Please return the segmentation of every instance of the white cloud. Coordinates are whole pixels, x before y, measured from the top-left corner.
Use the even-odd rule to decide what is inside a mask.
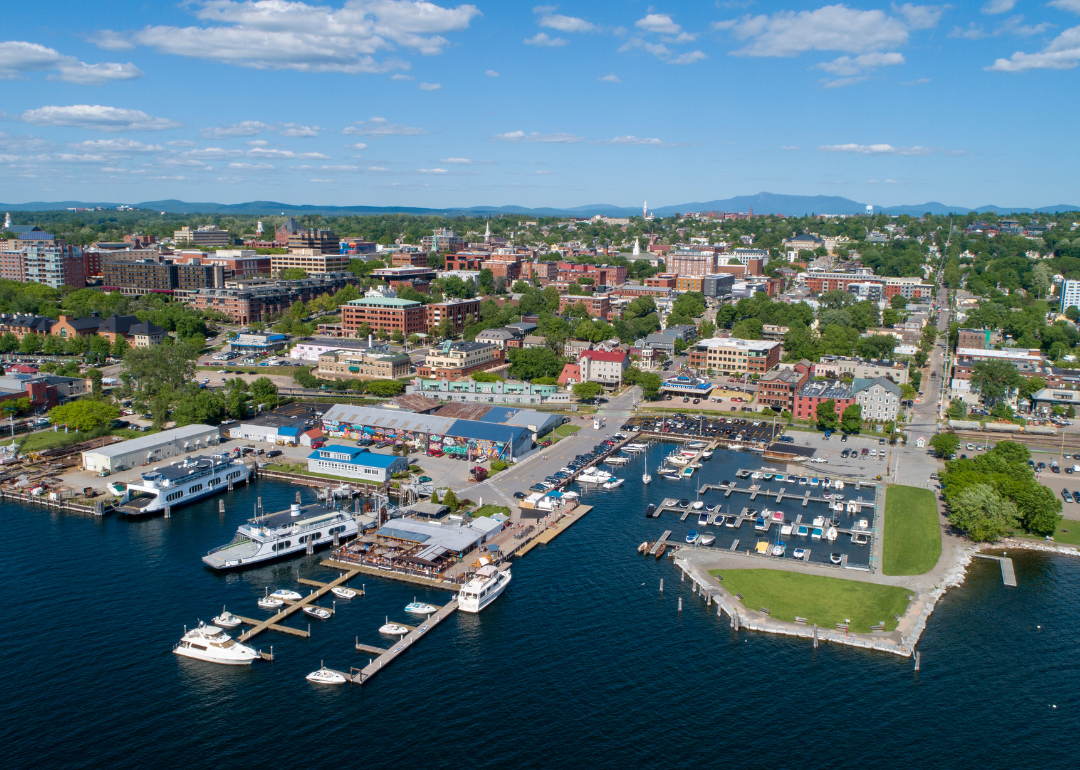
[[[593,24],[581,18],[568,16],[557,14],[549,14],[541,17],[538,22],[539,26],[556,30],[565,33],[580,33],[597,31],[597,27]]]
[[[603,140],[591,142],[591,144],[598,145],[633,146],[674,147],[686,146],[685,143],[666,142],[656,138],[641,138],[631,135],[625,135],[623,136],[617,136],[609,140]]]
[[[231,125],[200,129],[200,133],[205,137],[210,138],[218,138],[252,136],[261,133],[270,129],[270,125],[264,123],[259,121],[252,121],[250,120]]]
[[[819,152],[845,153],[867,155],[886,155],[919,156],[932,154],[936,149],[922,146],[904,147],[897,147],[887,144],[876,144],[866,145],[850,143],[838,145],[824,145],[817,148]]]
[[[489,77],[493,77],[496,78],[500,76],[499,72],[494,70],[488,69],[485,74]]]
[[[265,171],[274,170],[274,166],[268,163],[256,163],[256,164],[237,162],[229,163],[229,168],[251,171]]]
[[[1047,5],[1061,10],[1080,14],[1080,0],[1052,0]]]
[[[166,142],[167,145],[175,147],[196,147],[197,145],[194,141],[188,140],[174,140]]]
[[[59,126],[74,127],[108,132],[127,131],[149,131],[166,130],[181,127],[181,123],[164,118],[153,117],[142,111],[98,105],[73,105],[69,106],[48,106],[27,111],[20,117],[24,122],[39,126]]]
[[[279,136],[294,138],[314,138],[318,137],[321,130],[318,126],[310,127],[292,123],[285,123],[278,126],[273,129]]]
[[[368,145],[362,142],[360,142],[350,145],[346,145],[347,148],[358,150],[363,150],[367,149]]]
[[[577,143],[582,141],[583,137],[565,133],[543,134],[536,132],[532,132],[527,134],[521,130],[501,134],[497,134],[491,138],[495,141],[514,143],[553,143],[564,144]]]
[[[417,171],[422,174],[445,174],[449,172],[445,169],[439,168],[425,169],[421,168]]]
[[[125,138],[112,139],[88,140],[77,143],[67,143],[70,148],[86,152],[119,154],[123,155],[152,152],[160,152],[165,149],[160,145],[148,144]]]
[[[1064,31],[1048,44],[1041,52],[1032,54],[1016,51],[1010,59],[999,58],[991,65],[983,69],[999,72],[1021,72],[1033,69],[1054,69],[1063,70],[1075,68],[1080,62],[1080,25]]]
[[[310,178],[308,183],[330,183],[334,180],[326,178]]]
[[[396,81],[414,81],[415,77],[411,75],[407,75],[399,73],[397,73],[391,76],[391,80]]]
[[[0,150],[8,152],[31,152],[44,150],[52,146],[51,143],[35,135],[27,134],[9,134],[5,132],[0,132]]]
[[[180,154],[182,157],[204,159],[219,159],[231,157],[238,157],[244,155],[244,150],[228,150],[216,147],[205,148],[188,150]]]
[[[950,7],[946,5],[940,6],[928,5],[922,6],[906,3],[898,6],[894,2],[891,9],[905,18],[910,29],[926,29],[935,27],[943,14]]]
[[[780,149],[784,151],[796,151],[800,148],[797,146],[782,146]]]
[[[66,56],[51,48],[35,43],[20,41],[0,41],[0,79],[17,79],[29,72],[51,71],[48,79],[86,85],[99,85],[118,80],[128,80],[142,77],[144,73],[132,63],[110,63],[88,64],[72,56]]]
[[[823,89],[831,89],[842,88],[864,82],[870,78],[868,74],[831,80],[824,79],[821,81]]]
[[[708,57],[702,51],[694,51],[674,56],[674,52],[662,43],[651,43],[640,37],[635,37],[628,40],[617,51],[621,53],[637,49],[641,49],[670,64],[692,64]]]
[[[369,172],[378,173],[383,173],[391,171],[388,167],[372,166],[365,169]]]
[[[599,81],[613,83],[618,84],[623,82],[618,76],[613,73],[609,73],[605,75],[597,78]]]
[[[351,165],[322,165],[319,170],[342,171],[357,171],[359,167]]]
[[[441,90],[442,87],[441,84],[435,83],[421,83],[417,85],[420,90],[429,91]]]
[[[973,40],[981,39],[987,35],[982,25],[978,25],[973,22],[969,22],[968,28],[964,28],[957,26],[949,33],[949,37]]]
[[[708,58],[706,54],[699,50],[695,50],[695,51],[684,53],[668,60],[666,63],[676,65],[685,65],[692,64],[705,59]]]
[[[1016,0],[989,0],[981,9],[982,14],[995,15],[1005,13],[1013,9],[1016,4]]]
[[[195,0],[180,6],[190,8],[203,25],[185,27],[151,26],[127,35],[109,31],[100,32],[96,41],[101,47],[114,49],[136,45],[150,46],[161,52],[259,69],[289,69],[303,72],[376,73],[408,68],[408,63],[391,57],[380,61],[375,56],[402,48],[428,55],[440,54],[450,43],[442,34],[467,29],[472,19],[481,13],[474,5],[466,4],[446,8],[424,0],[347,0],[341,9],[286,0]]]
[[[898,84],[904,86],[914,86],[923,85],[931,82],[931,78],[920,78],[912,81],[902,82]]]
[[[445,158],[440,160],[441,163],[456,165],[492,165],[494,161],[486,160],[479,160],[456,157],[449,158]]]
[[[738,21],[722,22],[712,25],[715,30],[729,30],[736,39],[749,42],[746,46],[732,53],[739,55],[785,57],[794,56],[810,50],[822,50],[861,53],[902,46],[908,42],[908,24],[879,10],[855,10],[839,4],[824,7],[811,11],[780,11],[771,15],[744,16]]]
[[[316,152],[309,152],[297,153],[293,151],[259,147],[248,150],[246,154],[250,157],[282,158],[289,159],[321,159],[328,160],[329,156]]]
[[[419,128],[389,123],[386,118],[376,117],[365,121],[358,121],[342,130],[342,134],[364,136],[374,138],[390,136],[415,136],[426,135],[427,131]]]
[[[646,32],[671,35],[678,35],[683,29],[672,20],[671,16],[667,14],[650,13],[635,23],[636,27]]]
[[[189,158],[165,157],[157,160],[159,165],[170,167],[176,167],[193,168],[201,170],[212,170],[211,166],[200,160]]]
[[[1024,18],[1024,15],[1016,15],[1004,21],[994,34],[995,36],[1010,35],[1014,35],[1024,37],[1029,37],[1042,34],[1055,26],[1051,23],[1045,22],[1034,25],[1026,25],[1022,23]]]
[[[541,32],[536,34],[534,37],[525,39],[523,44],[544,47],[557,47],[564,46],[568,44],[566,40],[557,37],[553,38],[546,33]]]
[[[246,145],[254,147],[259,147],[268,146],[269,142],[266,140],[259,139],[257,140],[252,140],[245,142]]]
[[[899,53],[869,53],[854,57],[842,56],[830,62],[825,62],[814,65],[814,68],[823,70],[838,76],[855,76],[867,70],[871,70],[880,67],[901,65],[905,63],[903,55]]]

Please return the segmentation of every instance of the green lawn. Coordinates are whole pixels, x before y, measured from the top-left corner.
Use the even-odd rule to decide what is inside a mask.
[[[1067,519],[1063,519],[1059,521],[1053,537],[1053,542],[1060,544],[1073,545],[1080,546],[1080,521]],[[1036,540],[1048,543],[1043,536],[1020,533],[1015,536],[1022,538]]]
[[[797,617],[807,618],[808,624],[830,628],[849,619],[851,631],[867,633],[872,625],[884,621],[886,631],[895,629],[894,613],[903,616],[908,604],[907,596],[912,592],[905,588],[792,572],[764,569],[711,570],[713,576],[722,576],[722,586],[732,594],[742,594],[742,605],[755,611],[762,607],[769,609],[772,618],[791,622]]]
[[[489,505],[483,505],[471,514],[475,518],[485,516],[489,516],[493,514],[500,513],[509,516],[511,512],[510,508],[504,506],[500,506],[488,504]]]
[[[42,451],[53,448],[67,446],[88,440],[89,434],[85,433],[76,433],[72,431],[66,434],[62,431],[55,431],[49,430],[30,434],[22,445],[20,451],[24,454]],[[126,439],[139,437],[150,434],[126,429],[115,429],[108,434]]]
[[[934,491],[927,489],[897,485],[888,485],[886,493],[882,570],[885,575],[921,575],[931,570],[936,564],[941,554],[941,535]]]
[[[555,428],[554,432],[561,437],[567,437],[580,431],[582,427],[578,425],[569,424],[565,424]]]

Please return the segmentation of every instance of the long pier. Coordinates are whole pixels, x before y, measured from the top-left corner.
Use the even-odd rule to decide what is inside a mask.
[[[282,625],[282,621],[307,606],[312,606],[317,600],[325,595],[333,588],[344,584],[356,576],[360,571],[350,567],[348,571],[329,583],[323,584],[314,591],[298,601],[287,603],[283,609],[268,619],[259,622],[238,637],[236,641],[244,643],[265,630],[280,630],[298,635],[307,636],[307,632],[302,632],[297,629],[292,629]]]
[[[437,612],[430,616],[419,626],[403,637],[389,649],[383,650],[379,648],[356,644],[357,650],[375,653],[376,650],[381,650],[377,658],[373,659],[368,665],[358,671],[354,667],[349,673],[339,672],[349,681],[356,684],[364,684],[390,663],[412,646],[424,635],[452,614],[458,607],[457,600],[452,600],[447,604],[441,607]]]

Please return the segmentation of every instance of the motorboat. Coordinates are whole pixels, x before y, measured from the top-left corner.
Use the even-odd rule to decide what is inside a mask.
[[[774,523],[784,523],[784,513],[778,510],[771,513],[771,518]]]
[[[785,481],[786,477],[785,475],[780,473],[776,473],[773,477],[775,481],[781,482]]]
[[[806,549],[802,548],[795,548],[792,555],[794,559],[804,559],[807,553]]]
[[[774,557],[781,557],[785,554],[786,548],[786,544],[783,542],[779,542],[772,546],[771,552]]]
[[[379,633],[381,634],[393,636],[405,636],[409,631],[409,629],[399,624],[391,623],[387,622],[378,629]]]
[[[429,615],[436,612],[437,608],[430,604],[414,601],[410,603],[404,608],[406,613]]]
[[[714,534],[708,533],[700,535],[699,540],[700,544],[704,546],[709,546],[714,543],[716,538]]]
[[[755,471],[751,474],[750,478],[753,480],[757,480],[762,479],[763,475],[764,474],[760,471]]]
[[[357,591],[343,586],[338,586],[331,588],[331,592],[338,598],[343,599],[351,599],[357,596]]]
[[[312,617],[322,620],[329,620],[332,616],[332,612],[325,608],[315,605],[316,606],[307,605],[302,608],[304,613]]]
[[[835,489],[840,490],[844,489],[844,482],[841,480],[836,480],[835,483]]]
[[[303,598],[302,595],[295,591],[284,589],[279,589],[270,594],[270,596],[286,601],[299,601]]]
[[[284,606],[284,601],[276,596],[271,596],[267,594],[260,598],[257,603],[260,608],[270,610],[277,610]]]
[[[226,665],[249,665],[260,656],[254,649],[233,640],[221,628],[200,623],[198,627],[188,630],[173,650],[175,654],[203,661]]]
[[[736,472],[737,478],[746,478],[750,476],[750,471],[744,470],[740,470]]]
[[[838,565],[842,563],[843,558],[842,554],[837,552],[830,553],[830,562],[833,564]]]
[[[166,466],[161,466],[142,473],[139,481],[127,484],[116,509],[127,515],[137,516],[163,512],[166,507],[175,508],[224,491],[235,484],[249,481],[253,470],[240,459],[232,457],[227,453],[216,453],[209,457],[202,456],[190,457]]]
[[[698,522],[698,526],[704,526],[708,525],[710,516],[707,512],[703,512],[699,515]]]
[[[792,533],[793,525],[786,523],[782,524],[780,532],[781,532],[781,535],[789,535]]]
[[[219,570],[233,569],[293,554],[306,552],[307,548],[334,544],[359,533],[359,522],[348,512],[317,504],[303,506],[295,502],[287,510],[255,517],[239,527],[231,542],[210,551],[202,560],[210,567]]]
[[[672,471],[665,472],[660,472],[661,477],[668,480],[672,480],[677,481],[681,479],[681,475]]]
[[[769,548],[769,544],[767,540],[758,540],[755,546],[755,552],[760,554],[767,555]]]
[[[212,622],[215,626],[228,629],[235,628],[241,625],[242,622],[239,617],[227,612],[224,606],[222,612],[219,616],[213,618]]]
[[[701,460],[709,460],[714,454],[712,450],[706,450],[701,453]]]
[[[705,506],[705,510],[711,513],[715,513],[719,511],[721,507],[720,504],[710,506],[708,505]]]
[[[801,525],[794,528],[793,534],[797,536],[804,537],[808,536],[810,530],[805,526],[801,526]]]
[[[755,531],[766,531],[767,529],[766,520],[763,518],[758,518],[755,522]]]
[[[838,533],[835,527],[830,526],[825,533],[825,539],[831,542],[837,540]]]
[[[825,516],[816,516],[813,520],[813,527],[822,527],[825,522]]]
[[[644,471],[642,477],[642,483],[647,486],[652,480],[652,476],[648,473],[647,466],[647,456],[645,459],[645,466]]]
[[[579,483],[600,485],[610,481],[613,477],[611,473],[595,468],[589,468],[576,478]]]
[[[656,553],[655,558],[658,560],[663,556],[667,547],[667,543],[662,543]]]
[[[623,446],[623,451],[626,452],[637,453],[646,451],[648,447],[646,444],[636,443],[630,443]]]
[[[625,456],[613,456],[604,460],[605,464],[616,466],[626,465],[630,462],[630,458]]]
[[[724,522],[724,526],[728,528],[735,528],[736,526],[737,518],[733,516],[729,518],[725,517]]]
[[[624,483],[624,479],[616,478],[602,484],[603,489],[616,489]]]
[[[666,459],[668,463],[679,466],[683,466],[687,465],[691,462],[690,458],[679,456],[671,456]]]
[[[816,487],[820,485],[820,479],[815,477],[811,478],[809,483],[811,487]]]
[[[772,479],[774,474],[770,472],[764,472],[763,475],[763,479],[767,481]]]
[[[640,554],[645,554],[649,549],[650,545],[648,541],[645,541],[638,547],[637,552]]]
[[[645,510],[645,517],[647,518],[651,517],[654,513],[656,509],[656,505],[652,503],[649,503]]]
[[[687,466],[682,472],[682,477],[689,477],[693,474],[695,469],[691,466]]]
[[[869,525],[868,520],[863,518],[860,518],[855,525],[857,529],[867,529]]]
[[[686,535],[685,539],[688,544],[692,544],[696,543],[698,538],[698,534],[696,530],[692,530]]]
[[[460,590],[458,596],[458,609],[464,612],[478,613],[489,605],[505,590],[511,580],[511,569],[499,570],[492,564],[485,564],[478,569],[476,573]]]
[[[819,527],[815,527],[811,532],[811,539],[820,540],[823,535],[823,530]]]
[[[808,478],[806,477],[800,477],[798,483],[800,485],[807,485],[808,483]]]
[[[321,662],[321,666],[319,670],[310,673],[305,677],[307,681],[319,684],[342,684],[347,681],[344,675],[331,669],[327,669]]]
[[[704,508],[704,501],[696,500],[691,505],[692,510],[700,510]]]

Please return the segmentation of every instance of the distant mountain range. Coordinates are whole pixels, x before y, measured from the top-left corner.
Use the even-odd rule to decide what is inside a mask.
[[[338,206],[298,205],[269,201],[255,201],[233,204],[160,200],[129,204],[137,208],[172,213],[252,215],[293,215],[312,214],[333,215],[397,213],[419,215],[460,215],[473,216],[511,214],[530,216],[557,216],[588,217],[599,215],[618,217],[632,216],[642,212],[640,208],[623,207],[607,204],[593,204],[569,208],[531,208],[516,206],[478,206],[442,209],[392,206]],[[803,216],[811,214],[864,214],[867,204],[836,196],[808,196],[786,195],[763,192],[756,195],[651,208],[656,215],[667,216],[677,213],[701,211],[753,211],[759,214],[782,214],[790,216]],[[1037,208],[1007,207],[988,205],[973,209],[933,202],[923,204],[892,206],[874,206],[875,212],[897,215],[948,214],[965,214],[970,212],[1008,214],[1080,211],[1080,206],[1064,204]],[[16,204],[0,203],[0,211],[48,211],[103,206],[113,208],[121,204],[116,202],[57,201]]]

